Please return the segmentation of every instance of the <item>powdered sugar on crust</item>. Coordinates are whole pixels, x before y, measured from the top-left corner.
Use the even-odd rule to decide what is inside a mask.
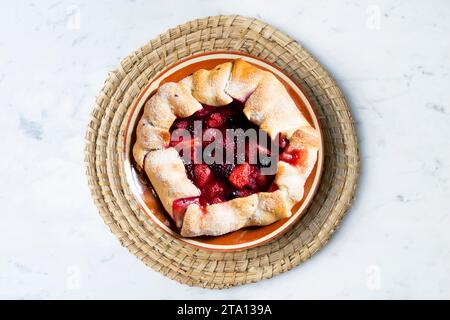
[[[302,126],[309,126],[309,124],[299,110],[281,82],[271,73],[260,69],[242,60],[238,59],[234,64],[230,80],[225,90],[229,95],[238,100],[245,103],[244,112],[247,118],[269,134],[273,139],[277,134],[281,133],[289,138],[296,129]]]
[[[144,113],[138,124],[137,129],[136,143],[133,147],[133,154],[139,170],[143,168],[144,159],[148,152],[155,150],[164,148],[170,140],[170,136],[169,129],[177,117],[188,117],[203,107],[193,96],[189,87],[181,83],[166,83],[159,88],[156,92],[144,105]]]
[[[227,62],[217,66],[211,70],[206,70],[202,69],[195,72],[193,75],[182,81],[182,83],[190,87],[192,94],[200,103],[212,106],[223,106],[229,104],[234,100],[224,91],[231,74],[232,62]]]
[[[255,67],[241,59],[238,59],[234,61],[233,67],[230,78],[225,89],[226,93],[235,99],[243,103],[247,100],[249,96],[253,93],[258,86],[262,79],[267,73],[267,72]]]
[[[284,193],[280,190],[273,192],[263,192],[246,197],[238,198],[225,202],[207,206],[205,213],[199,206],[194,204],[189,206],[186,212],[181,232],[181,236],[190,237],[205,235],[216,236],[237,230],[246,227],[268,225],[283,218],[289,217],[291,212],[284,198]]]
[[[275,182],[279,188],[285,195],[286,200],[289,204],[291,206],[302,199],[304,191],[304,184],[306,181],[306,177],[295,167],[289,164],[279,160],[277,173],[275,178]]]
[[[256,210],[258,203],[258,196],[255,194],[247,197],[238,198],[225,202],[206,206],[206,213],[197,205],[193,205],[189,206],[186,212],[183,224],[181,231],[181,235],[188,237],[203,235],[219,235],[243,228],[243,227],[248,226],[252,215]]]
[[[194,197],[200,195],[200,191],[191,181],[186,174],[184,165],[177,151],[173,148],[166,148],[168,149],[156,150],[149,152],[145,159],[145,171],[150,180],[164,207],[169,214],[172,215],[172,205],[174,200],[182,198]]]

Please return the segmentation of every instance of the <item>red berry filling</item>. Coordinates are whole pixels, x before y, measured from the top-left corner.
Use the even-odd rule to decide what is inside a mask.
[[[194,164],[194,171],[193,179],[194,177],[194,182],[198,187],[203,188],[204,188],[209,181],[213,178],[213,174],[210,168],[205,164]]]
[[[197,197],[193,197],[189,198],[183,198],[175,200],[172,205],[173,213],[173,218],[177,227],[181,228],[185,213],[189,205],[194,204],[199,204],[199,198]]]
[[[174,201],[173,210],[177,226],[181,221],[188,206],[195,203],[201,206],[223,202],[239,197],[245,197],[257,192],[275,191],[277,187],[274,180],[275,175],[265,175],[260,171],[271,164],[271,153],[272,147],[276,147],[279,154],[283,155],[283,159],[290,156],[284,150],[288,144],[288,140],[283,137],[279,137],[273,141],[266,135],[265,140],[269,145],[261,145],[258,140],[245,140],[245,151],[238,154],[237,140],[229,141],[226,137],[226,129],[242,129],[245,133],[246,129],[254,129],[259,134],[258,127],[249,121],[243,113],[243,106],[239,101],[235,101],[229,105],[222,107],[205,106],[190,117],[176,120],[170,130],[172,134],[175,129],[187,129],[193,136],[194,130],[194,121],[201,121],[204,141],[200,143],[194,138],[185,140],[171,141],[170,146],[176,147],[182,157],[183,155],[180,147],[187,146],[191,153],[200,147],[202,152],[212,142],[220,138],[216,130],[220,130],[223,140],[221,146],[223,153],[223,161],[230,159],[226,155],[231,153],[232,162],[223,163],[194,163],[184,160],[187,176],[201,191],[200,197],[181,199]]]

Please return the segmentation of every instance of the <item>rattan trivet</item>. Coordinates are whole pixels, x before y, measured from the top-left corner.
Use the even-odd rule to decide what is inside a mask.
[[[309,258],[327,242],[352,202],[355,191],[359,169],[358,145],[354,125],[346,101],[337,85],[324,69],[297,42],[267,24],[255,19],[238,16],[215,16],[189,22],[167,31],[124,59],[119,67],[110,74],[95,103],[86,135],[85,162],[92,195],[103,219],[122,244],[147,265],[180,283],[210,288],[222,288],[259,281],[289,270]],[[324,171],[319,189],[307,213],[291,230],[268,244],[247,250],[227,253],[195,249],[176,241],[156,227],[140,209],[124,178],[122,150],[126,113],[142,89],[156,73],[182,58],[207,51],[238,51],[250,54],[271,62],[289,74],[292,79],[300,84],[314,104],[322,127],[325,147]]]

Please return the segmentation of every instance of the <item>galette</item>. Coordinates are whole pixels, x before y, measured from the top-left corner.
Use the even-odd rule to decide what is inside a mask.
[[[178,82],[163,83],[145,104],[143,114],[137,126],[133,155],[138,169],[145,172],[161,202],[182,236],[191,237],[204,235],[217,236],[246,227],[267,225],[284,218],[290,217],[293,206],[303,198],[305,183],[315,165],[320,142],[318,133],[299,110],[283,84],[275,75],[241,59],[220,64],[211,70],[199,70]]]

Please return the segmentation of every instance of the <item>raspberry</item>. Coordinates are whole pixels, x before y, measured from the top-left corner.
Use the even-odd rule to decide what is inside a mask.
[[[223,181],[216,180],[212,180],[206,187],[203,192],[204,194],[205,200],[210,204],[219,203],[225,201],[226,196],[228,187],[227,186]]]
[[[289,163],[290,162],[293,160],[293,155],[291,153],[287,152],[283,152],[280,156],[281,157],[279,157],[281,161],[284,161]]]

